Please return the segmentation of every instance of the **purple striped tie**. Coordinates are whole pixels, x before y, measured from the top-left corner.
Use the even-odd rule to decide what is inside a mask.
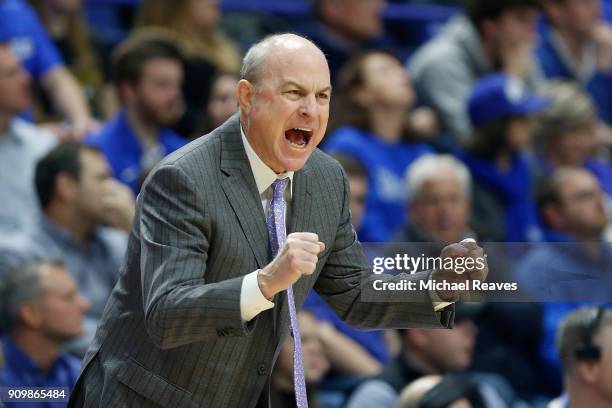
[[[272,249],[273,256],[275,256],[286,239],[285,220],[285,215],[286,203],[284,197],[284,191],[290,178],[276,179],[272,184],[273,192],[273,196],[269,203],[266,220]],[[298,324],[293,291],[291,285],[287,290],[287,295],[292,333],[294,341],[294,350],[293,354],[294,370],[294,385],[296,400],[297,408],[307,408],[308,406],[304,373],[303,359],[301,341]]]

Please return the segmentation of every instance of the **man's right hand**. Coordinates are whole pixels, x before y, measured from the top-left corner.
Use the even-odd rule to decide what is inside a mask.
[[[258,276],[258,285],[263,295],[270,300],[275,294],[285,290],[298,280],[302,275],[311,275],[316,269],[318,259],[317,255],[325,249],[325,244],[319,241],[317,234],[305,232],[296,232],[288,235],[285,242],[272,262],[259,271]]]

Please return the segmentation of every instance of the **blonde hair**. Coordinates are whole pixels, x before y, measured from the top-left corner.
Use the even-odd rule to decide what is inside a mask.
[[[181,20],[184,16],[190,0],[144,0],[140,9],[136,24],[137,30],[160,30],[173,32],[181,49],[182,53],[188,56],[200,56],[212,63],[218,70],[224,73],[238,74],[241,62],[239,50],[225,35],[216,28],[207,35],[191,32]]]
[[[563,134],[594,122],[597,118],[597,112],[594,103],[589,94],[586,93],[579,84],[569,81],[556,80],[549,82],[546,86],[542,87],[541,94],[550,98],[551,102],[550,106],[539,116],[534,131],[534,141],[538,149],[546,149],[547,145]]]

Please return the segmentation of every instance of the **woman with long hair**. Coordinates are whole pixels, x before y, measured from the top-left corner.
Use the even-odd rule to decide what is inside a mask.
[[[336,93],[332,99],[331,133],[323,148],[329,152],[344,154],[356,158],[366,170],[370,186],[366,201],[366,207],[359,233],[360,239],[364,241],[384,241],[390,238],[393,233],[405,223],[407,198],[403,176],[408,167],[416,158],[433,151],[425,143],[409,142],[406,132],[409,114],[414,104],[414,93],[408,74],[398,59],[392,55],[382,51],[373,50],[354,56],[339,73]]]
[[[203,114],[206,110],[213,81],[217,74],[238,74],[241,63],[240,53],[236,45],[219,30],[221,15],[219,0],[143,0],[137,20],[136,36],[146,31],[147,35],[158,33],[164,36],[171,35],[183,55],[185,67],[184,95],[187,106],[186,112],[177,130],[180,134],[193,137],[200,136],[207,126]]]
[[[29,0],[45,27],[50,37],[60,52],[66,65],[71,71],[83,88],[90,106],[98,116],[105,117],[112,113],[112,99],[109,93],[110,87],[105,86],[104,72],[101,67],[101,59],[96,49],[96,45],[85,19],[82,0]],[[44,107],[45,111],[50,110]]]

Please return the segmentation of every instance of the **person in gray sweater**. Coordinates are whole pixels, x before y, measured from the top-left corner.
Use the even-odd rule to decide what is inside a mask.
[[[436,113],[443,132],[450,136],[450,143],[453,148],[470,138],[470,124],[467,116],[466,101],[469,91],[476,80],[485,75],[500,71],[522,78],[530,85],[535,85],[541,76],[534,62],[533,48],[535,43],[538,12],[536,0],[475,0],[466,10],[466,15],[459,15],[450,20],[440,34],[422,46],[409,61],[408,69],[413,79],[419,100],[424,104],[433,108]]]

